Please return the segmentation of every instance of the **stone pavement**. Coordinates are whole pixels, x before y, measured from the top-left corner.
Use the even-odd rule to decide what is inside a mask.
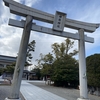
[[[26,82],[27,81],[22,81],[21,89],[20,90],[25,99],[26,100],[68,100],[66,99],[65,99],[52,93],[42,89],[38,87]]]
[[[32,95],[34,98],[34,96],[39,98],[37,99],[32,99],[35,100],[55,100],[54,97],[58,97],[60,98],[56,100],[77,100],[77,97],[78,99],[80,95],[79,94],[79,90],[77,89],[71,89],[60,87],[50,86],[44,83],[46,82],[43,81],[27,81],[25,82],[31,83],[33,89],[30,89],[33,91],[30,92],[31,91],[27,89],[28,88],[24,89],[29,92],[31,93],[26,94],[28,95]],[[100,97],[94,95],[90,95],[89,93],[89,99],[92,100],[100,100]],[[22,84],[21,88],[23,85],[25,86],[25,84],[23,84],[23,81]],[[53,97],[52,94],[55,95],[53,94],[57,95]],[[28,84],[26,84],[26,86],[27,88]],[[45,99],[40,99],[43,98]],[[45,93],[44,91],[45,89]],[[28,100],[27,98],[26,100]]]
[[[74,89],[70,88],[69,89],[64,87],[58,87],[51,85],[45,84],[45,82],[41,81],[33,81],[31,82],[30,80],[30,83],[38,87],[50,92],[64,98],[68,100],[77,100],[78,97],[79,99],[79,90],[78,89]]]

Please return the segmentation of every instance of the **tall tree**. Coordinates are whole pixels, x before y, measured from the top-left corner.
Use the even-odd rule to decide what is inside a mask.
[[[41,73],[43,77],[44,76],[47,77],[45,76],[50,75],[51,75],[52,71],[52,66],[54,59],[52,54],[50,53],[49,53],[45,55],[44,56],[41,52],[40,57],[39,61],[38,59],[36,60],[38,63],[38,64],[37,68],[41,68],[40,69],[42,68]]]
[[[34,72],[36,77],[37,77],[37,78],[39,81],[41,77],[41,73],[40,70],[42,70],[36,67],[32,70],[30,71],[33,72]]]
[[[31,41],[28,45],[26,57],[26,65],[25,63],[26,66],[30,65],[31,61],[33,57],[32,56],[32,52],[36,51],[35,50],[35,43],[36,43],[34,39],[33,41]]]
[[[88,85],[90,86],[99,87],[100,89],[100,54],[93,54],[95,55],[88,56],[86,59],[87,69],[87,73]]]
[[[52,80],[55,82],[55,85],[60,86],[68,86],[68,82],[70,85],[71,86],[77,86],[78,84],[79,77],[78,70],[78,62],[73,58],[69,55],[66,55],[62,58],[60,58],[56,60],[55,61],[53,65],[54,69],[52,77],[51,76]]]
[[[78,52],[77,50],[73,50],[72,52],[69,51],[73,48],[74,44],[74,41],[69,40],[71,39],[66,39],[65,41],[59,44],[57,43],[52,44],[52,52],[55,54],[50,54],[50,53],[46,55],[41,54],[40,57],[42,57],[38,60],[39,66],[42,66],[41,69],[42,67],[41,71],[42,75],[50,75],[52,81],[53,80],[55,84],[56,85],[61,86],[65,85],[63,86],[67,86],[69,82],[72,86],[73,83],[74,87],[77,83],[78,85],[78,63],[72,56],[77,54]]]
[[[69,51],[73,48],[74,44],[74,41],[71,41],[71,40],[67,38],[65,41],[60,44],[56,43],[52,44],[52,48],[53,50],[52,51],[55,55],[56,58],[59,58],[64,56],[65,55],[70,54],[68,55],[73,56],[77,54],[79,52],[75,49],[71,52]]]

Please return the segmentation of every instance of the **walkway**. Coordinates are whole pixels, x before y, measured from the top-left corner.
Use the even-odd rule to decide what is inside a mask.
[[[52,93],[42,89],[29,83],[26,81],[22,81],[21,89],[20,90],[25,99],[26,100],[67,100],[63,98]]]

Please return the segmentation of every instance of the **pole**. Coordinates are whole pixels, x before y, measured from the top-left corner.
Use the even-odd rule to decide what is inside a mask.
[[[26,22],[24,28],[21,41],[19,51],[17,60],[14,73],[12,86],[11,87],[11,96],[9,97],[10,98],[5,100],[13,100],[11,99],[16,100],[21,100],[19,98],[19,94],[20,88],[22,77],[24,66],[26,58],[27,48],[29,40],[31,27],[32,25],[32,19],[34,19],[30,16],[27,16],[26,18]]]
[[[84,29],[80,29],[79,32],[79,38],[80,36],[79,45],[79,73],[80,87],[80,98],[77,99],[79,100],[88,100],[87,86],[87,82],[86,69],[86,65],[85,52],[85,47],[84,34]]]

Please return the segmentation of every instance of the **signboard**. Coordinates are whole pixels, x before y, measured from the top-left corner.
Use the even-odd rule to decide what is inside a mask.
[[[53,30],[59,31],[63,31],[65,24],[66,18],[66,14],[61,12],[56,11],[56,13],[54,19],[53,26]]]

